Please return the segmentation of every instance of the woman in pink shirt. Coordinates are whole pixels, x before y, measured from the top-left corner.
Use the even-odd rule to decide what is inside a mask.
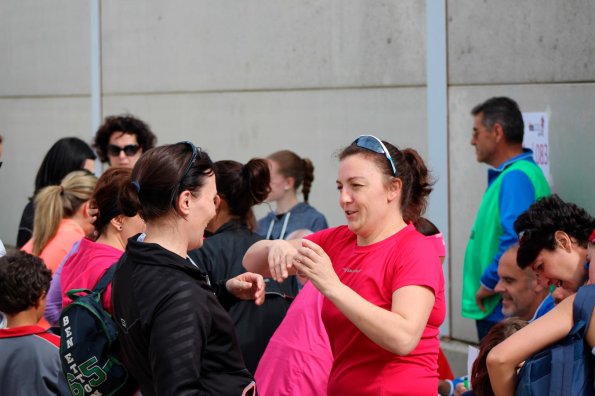
[[[413,149],[398,150],[395,146],[369,135],[359,137],[341,152],[337,182],[340,205],[346,217],[347,225],[321,231],[299,241],[258,241],[245,255],[244,264],[250,271],[268,262],[272,277],[279,280],[296,270],[309,278],[314,286],[323,294],[322,319],[328,334],[334,358],[327,390],[328,395],[353,395],[372,394],[395,395],[436,395],[438,383],[437,366],[439,343],[439,328],[445,317],[444,281],[440,262],[430,241],[418,232],[412,224],[424,211],[431,188],[427,167]]]
[[[60,277],[60,284],[62,303],[62,309],[72,302],[66,294],[70,289],[93,289],[98,281],[111,266],[119,260],[127,244],[129,238],[144,231],[145,224],[138,214],[139,208],[138,196],[131,183],[131,168],[110,168],[99,179],[92,199],[95,207],[99,210],[95,224],[98,235],[96,242],[86,238],[82,239],[78,248],[66,261],[63,266]],[[112,313],[111,294],[111,282],[102,296],[102,302],[105,309]]]

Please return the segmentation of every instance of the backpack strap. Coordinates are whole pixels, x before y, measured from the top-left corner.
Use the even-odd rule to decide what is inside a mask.
[[[94,289],[93,288],[93,292],[100,294],[106,289],[109,283],[110,283],[117,268],[117,262],[113,264],[110,267],[104,274],[97,283]]]
[[[585,324],[585,333],[588,328],[590,323],[593,310],[595,306],[595,285],[588,285],[586,286],[580,287],[576,294],[575,299],[573,305],[573,318],[575,324],[582,320]]]

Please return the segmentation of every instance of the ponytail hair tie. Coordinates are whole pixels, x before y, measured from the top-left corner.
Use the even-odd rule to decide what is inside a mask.
[[[64,192],[65,191],[63,186],[61,185],[59,185],[60,189],[60,195],[63,196]]]
[[[135,189],[138,195],[139,192],[140,194],[140,188],[141,190],[139,182],[137,180],[133,180],[131,183]]]

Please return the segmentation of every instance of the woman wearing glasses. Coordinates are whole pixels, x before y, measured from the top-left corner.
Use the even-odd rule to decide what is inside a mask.
[[[445,315],[444,282],[441,266],[430,241],[415,230],[412,223],[422,214],[431,189],[428,172],[423,161],[413,149],[401,150],[370,135],[361,136],[341,152],[337,182],[339,201],[348,225],[317,232],[300,241],[259,241],[249,250],[244,259],[244,265],[253,270],[268,262],[271,275],[279,280],[296,270],[308,277],[316,288],[325,296],[322,309],[322,317],[333,351],[334,359],[327,390],[330,395],[384,394],[389,395],[436,394],[438,384],[437,365],[439,342],[437,336]]]
[[[156,138],[146,123],[141,120],[130,115],[123,115],[119,116],[108,116],[98,130],[95,136],[94,146],[101,161],[115,167],[127,167],[132,168],[143,153],[154,147],[156,143]]]
[[[121,351],[127,368],[140,385],[143,395],[213,394],[222,395],[240,395],[254,388],[253,378],[244,365],[231,319],[224,308],[232,305],[238,298],[255,299],[257,304],[262,304],[264,297],[264,282],[260,275],[244,273],[233,278],[211,284],[207,276],[188,256],[188,251],[202,246],[205,227],[216,213],[217,193],[212,163],[208,155],[188,142],[152,148],[139,159],[132,171],[132,182],[138,192],[141,216],[146,222],[146,233],[131,238],[120,261],[112,283],[112,300],[116,321],[120,328]]]
[[[274,202],[276,206],[274,211],[269,212],[265,217],[259,220],[257,232],[267,239],[289,239],[291,233],[301,230],[318,231],[329,227],[323,214],[310,205],[308,201],[311,185],[314,179],[314,167],[310,159],[300,157],[294,152],[287,150],[280,150],[267,157],[271,173],[270,192],[267,198],[267,202]],[[297,192],[300,187],[304,198],[304,202],[299,202]]]

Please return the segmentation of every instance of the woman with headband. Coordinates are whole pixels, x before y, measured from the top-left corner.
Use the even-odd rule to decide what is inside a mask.
[[[157,147],[146,152],[138,161],[132,171],[132,183],[137,191],[141,209],[140,214],[146,223],[146,232],[130,239],[120,260],[112,283],[114,316],[120,330],[119,339],[124,362],[131,375],[138,381],[143,395],[215,394],[220,395],[234,395],[251,394],[255,391],[253,377],[244,365],[232,321],[224,307],[230,307],[238,298],[253,299],[260,305],[264,299],[264,282],[260,275],[244,273],[228,280],[211,283],[206,274],[188,256],[188,251],[202,246],[205,227],[215,215],[218,198],[212,162],[207,154],[188,141],[176,144]]]

